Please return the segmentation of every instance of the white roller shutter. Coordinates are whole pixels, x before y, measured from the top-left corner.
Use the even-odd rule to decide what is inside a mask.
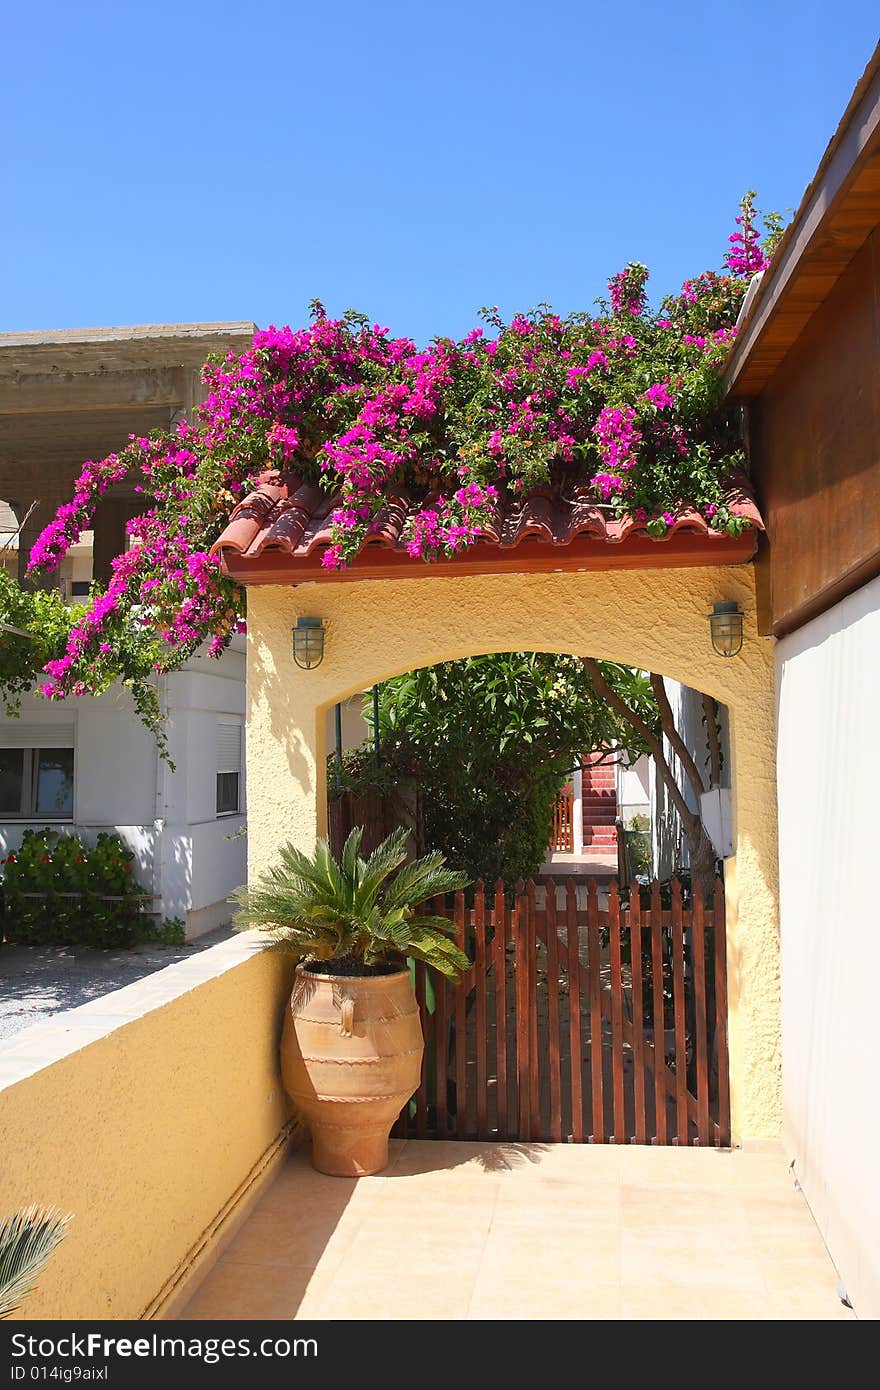
[[[241,773],[241,744],[242,726],[240,722],[217,721],[217,755],[216,772],[221,773]]]
[[[73,748],[75,744],[74,735],[74,724],[57,724],[27,723],[17,720],[12,720],[0,727],[0,748]]]

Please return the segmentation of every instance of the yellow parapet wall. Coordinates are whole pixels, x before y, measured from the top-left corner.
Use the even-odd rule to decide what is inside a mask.
[[[728,705],[731,729],[735,857],[727,862],[732,1127],[736,1139],[778,1137],[781,1118],[774,695],[772,641],[757,635],[753,567],[737,567],[479,576],[369,581],[250,588],[248,608],[248,749],[249,871],[251,878],[275,858],[282,834],[308,851],[326,827],[326,711],[332,704],[397,673],[446,660],[493,651],[530,650],[588,655],[656,671],[711,695]],[[740,656],[722,660],[712,649],[707,618],[715,600],[737,599],[745,615],[745,642]],[[291,630],[299,615],[321,616],[327,625],[326,659],[312,672],[298,669],[291,658]]]
[[[17,1316],[23,1319],[151,1318],[173,1307],[176,1285],[201,1261],[207,1259],[285,1145],[292,1123],[279,1072],[278,1047],[283,1009],[291,988],[292,958],[267,950],[257,933],[248,933],[15,1037],[0,1052],[0,1215],[35,1202],[73,1213],[72,1227]]]

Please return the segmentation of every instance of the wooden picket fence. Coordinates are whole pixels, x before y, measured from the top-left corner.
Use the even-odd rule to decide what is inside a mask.
[[[634,884],[624,904],[614,883],[601,907],[596,881],[567,878],[564,883],[545,879],[518,885],[510,895],[500,881],[491,896],[477,883],[469,907],[462,892],[449,903],[437,899],[433,909],[454,920],[457,941],[473,960],[470,969],[454,984],[416,964],[415,983],[426,1046],[420,1087],[394,1132],[418,1138],[612,1143],[728,1145],[730,1141],[724,893],[719,879],[708,906],[698,888],[690,899],[674,879],[663,904],[659,884],[641,890]]]
[[[569,788],[562,789],[557,793],[554,804],[554,819],[551,849],[555,852],[574,852],[574,823],[573,819],[574,803],[573,791]]]

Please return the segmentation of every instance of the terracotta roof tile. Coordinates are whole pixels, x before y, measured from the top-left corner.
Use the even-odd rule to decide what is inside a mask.
[[[696,510],[682,509],[662,538],[650,537],[646,524],[631,517],[616,521],[585,488],[561,486],[536,489],[524,497],[502,496],[492,519],[479,538],[480,551],[509,552],[529,539],[552,548],[570,547],[574,541],[594,541],[600,545],[620,546],[638,539],[664,543],[683,534],[717,541],[722,549],[729,536],[714,529]],[[226,527],[213,546],[241,577],[249,562],[274,551],[278,563],[287,555],[300,573],[306,561],[319,573],[321,553],[331,541],[331,514],[340,499],[290,473],[264,473],[256,489],[236,506]],[[407,520],[418,504],[403,492],[385,501],[361,550],[390,552],[389,557],[421,568],[422,560],[408,560],[405,537]],[[762,520],[744,475],[731,480],[726,497],[731,510],[749,520],[756,529],[763,529]]]

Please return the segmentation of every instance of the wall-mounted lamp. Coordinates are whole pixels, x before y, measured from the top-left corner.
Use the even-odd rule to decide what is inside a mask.
[[[735,656],[741,651],[743,644],[743,614],[736,601],[719,601],[714,604],[712,612],[709,616],[710,629],[713,648],[721,656],[727,658]]]
[[[303,669],[313,669],[321,664],[324,656],[325,638],[325,629],[320,617],[299,616],[292,631],[294,662]]]

